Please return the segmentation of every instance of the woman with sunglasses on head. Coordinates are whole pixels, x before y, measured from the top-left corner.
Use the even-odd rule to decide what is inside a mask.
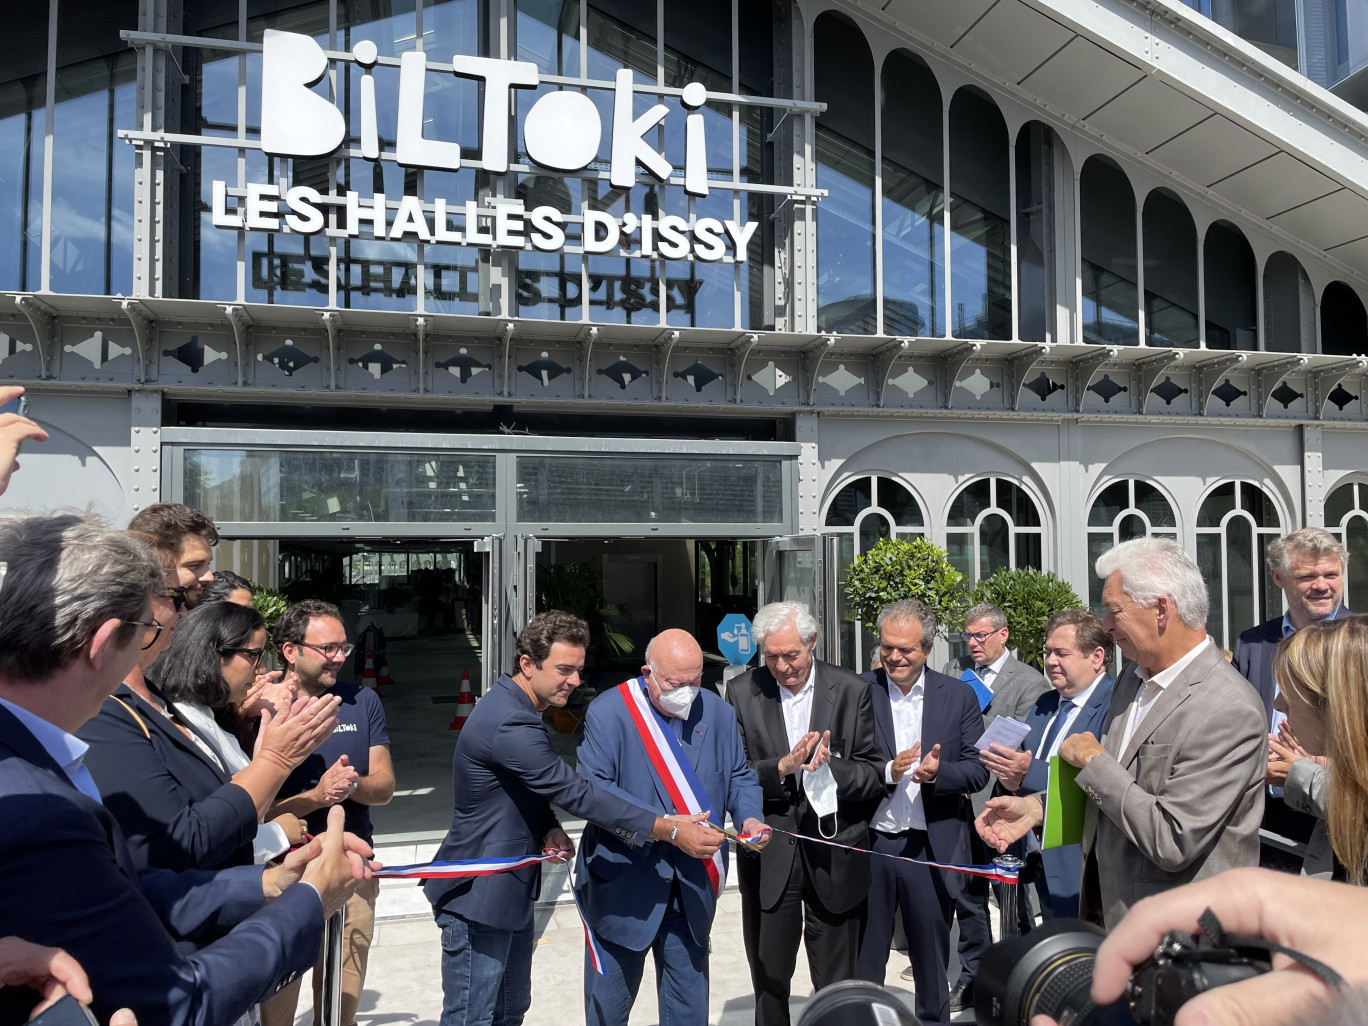
[[[174,633],[156,624],[147,627],[147,652],[154,656],[145,678],[126,682],[79,734],[92,746],[85,758],[106,806],[120,823],[138,864],[165,869],[218,868],[264,861],[303,840],[303,827],[295,816],[267,822],[277,791],[292,769],[329,736],[336,722],[336,703],[307,698],[285,703],[283,711],[263,714],[263,728],[253,757],[249,759],[215,720],[215,713],[245,699],[254,682],[265,642],[264,620],[253,608],[221,602],[202,605],[176,622],[171,601],[155,601],[153,616],[174,625]]]

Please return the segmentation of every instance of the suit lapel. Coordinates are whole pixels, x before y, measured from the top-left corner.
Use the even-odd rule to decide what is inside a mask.
[[[767,669],[761,666],[752,677],[752,685],[760,699],[759,704],[763,721],[774,753],[781,758],[790,750],[782,707],[782,699],[779,693],[779,686]]]
[[[1187,699],[1191,686],[1205,678],[1215,660],[1223,658],[1213,645],[1208,645],[1206,650],[1199,655],[1166,687],[1137,727],[1128,744],[1118,760],[1123,766],[1128,766],[1135,756],[1139,748],[1183,701]]]
[[[948,707],[948,703],[944,702],[941,694],[945,685],[943,681],[934,677],[928,672],[923,673],[923,700],[921,722],[922,726],[921,749],[923,754],[929,753],[937,738],[949,736],[951,732],[941,729],[937,719]],[[895,746],[894,755],[898,754]]]
[[[158,732],[180,748],[212,768],[222,782],[229,782],[230,776],[220,766],[208,759],[195,743],[184,735],[174,723],[125,684],[121,684],[113,696],[135,710],[149,730]]]
[[[876,728],[884,751],[896,756],[897,752],[895,732],[892,724],[890,685],[884,672],[880,670],[875,673],[875,679],[871,686],[871,697],[875,716]]]
[[[809,730],[820,734],[830,729],[833,718],[835,683],[825,671],[821,663],[816,663],[814,674],[814,684],[809,725]]]

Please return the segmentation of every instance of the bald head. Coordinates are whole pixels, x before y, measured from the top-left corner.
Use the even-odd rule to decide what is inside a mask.
[[[646,665],[642,667],[642,675],[647,681],[648,693],[653,703],[665,716],[684,716],[695,697],[702,678],[703,657],[701,648],[692,635],[682,629],[671,629],[663,632],[651,640],[646,649]],[[679,692],[672,700],[669,696],[673,692]],[[683,703],[688,695],[688,704]]]

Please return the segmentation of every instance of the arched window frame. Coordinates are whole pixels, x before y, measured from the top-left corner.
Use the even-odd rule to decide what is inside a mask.
[[[863,529],[866,523],[878,521],[882,524],[881,538],[891,537],[908,539],[928,536],[929,530],[926,503],[916,489],[906,480],[896,475],[876,472],[852,475],[831,488],[822,512],[823,533],[836,539],[837,567],[837,596],[836,603],[839,627],[840,665],[859,671],[867,668],[876,640],[872,627],[853,617],[845,598],[845,572],[857,554],[863,554],[868,548],[862,542]],[[856,514],[853,525],[827,525],[827,519],[837,498],[847,489],[863,481],[869,481],[871,502]],[[893,514],[880,503],[884,481],[907,491],[921,521],[920,525],[898,525]]]
[[[1360,523],[1364,538],[1368,539],[1368,476],[1352,475],[1338,481],[1326,497],[1327,516],[1331,504],[1345,489],[1353,489],[1349,508],[1336,522],[1326,521],[1325,528],[1351,550],[1344,582],[1343,605],[1351,610],[1356,600],[1360,606],[1368,607],[1368,540],[1358,545],[1349,533],[1356,521]]]
[[[1178,512],[1178,506],[1169,492],[1156,480],[1140,475],[1112,478],[1099,484],[1089,498],[1087,505],[1086,526],[1088,557],[1089,603],[1095,611],[1102,608],[1101,594],[1103,583],[1091,569],[1100,553],[1132,537],[1164,537],[1178,541],[1182,525]],[[1172,527],[1162,526],[1155,528],[1148,514],[1139,506],[1136,496],[1137,484],[1152,487],[1167,504],[1174,523]],[[1118,484],[1127,486],[1127,503],[1113,518],[1109,526],[1093,526],[1092,521],[1093,509],[1105,493]],[[1122,525],[1129,516],[1138,517],[1145,525],[1144,535],[1122,534]]]
[[[955,490],[946,506],[942,520],[948,552],[951,538],[956,535],[969,535],[972,540],[972,552],[967,565],[961,560],[954,560],[972,587],[980,579],[979,570],[983,560],[981,531],[984,521],[990,516],[999,516],[1007,522],[1009,532],[1008,567],[1013,568],[1028,564],[1020,563],[1017,558],[1018,538],[1022,536],[1034,536],[1038,538],[1039,557],[1035,568],[1044,570],[1049,563],[1049,554],[1045,548],[1049,537],[1048,506],[1027,481],[1000,474],[983,474],[967,480]],[[978,512],[971,526],[949,526],[950,511],[963,492],[983,480],[990,481],[990,503]],[[998,488],[1001,483],[1007,483],[1020,489],[1033,504],[1040,526],[1019,526],[1007,508],[999,504]]]
[[[1282,612],[1282,593],[1273,584],[1264,566],[1268,543],[1282,535],[1287,514],[1275,493],[1257,482],[1246,479],[1228,479],[1215,483],[1203,493],[1197,505],[1198,514],[1194,527],[1197,563],[1207,571],[1203,558],[1204,541],[1211,538],[1219,538],[1219,562],[1216,575],[1207,574],[1210,607],[1207,623],[1208,632],[1220,647],[1231,650],[1240,633]],[[1253,548],[1250,554],[1253,613],[1251,622],[1231,623],[1230,580],[1231,560],[1229,530],[1232,522],[1243,519],[1249,526]],[[1219,489],[1232,483],[1235,487],[1233,508],[1224,513],[1218,525],[1201,525],[1203,508]],[[1272,510],[1277,522],[1271,525],[1260,525],[1242,505],[1242,490],[1252,488],[1260,492]]]

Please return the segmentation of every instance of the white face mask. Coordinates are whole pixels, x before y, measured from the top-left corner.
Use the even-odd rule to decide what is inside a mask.
[[[700,686],[691,686],[677,687],[668,691],[662,689],[659,693],[657,702],[662,711],[671,716],[679,718],[686,717],[700,691]]]
[[[802,780],[802,786],[812,808],[819,818],[819,832],[828,839],[834,838],[836,831],[835,817],[837,810],[837,785],[828,762],[814,771],[805,771]],[[833,818],[833,830],[828,835],[822,826],[822,820],[829,816]]]

